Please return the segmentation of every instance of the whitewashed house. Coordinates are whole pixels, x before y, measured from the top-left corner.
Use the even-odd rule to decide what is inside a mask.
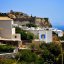
[[[61,30],[56,29],[58,28],[49,28],[59,36],[57,37],[62,37],[63,35],[63,31]]]
[[[48,43],[52,42],[52,31],[50,30],[43,30],[39,31],[39,39],[40,41],[44,41],[44,42]]]
[[[61,30],[57,30],[58,36],[61,37],[63,36],[63,31]]]
[[[17,34],[15,33],[15,29],[13,25],[14,25],[14,24],[13,20],[7,17],[0,17],[0,41],[6,41],[9,42],[7,41],[12,42],[12,41],[16,42],[14,41],[20,42],[21,40],[20,34]],[[4,43],[5,43],[6,42],[4,42]]]
[[[47,43],[53,42],[52,41],[52,30],[50,30],[46,28],[35,28],[33,27],[29,28],[23,29],[31,32],[36,36],[38,35],[38,41],[43,41]],[[36,38],[35,40],[37,40]]]

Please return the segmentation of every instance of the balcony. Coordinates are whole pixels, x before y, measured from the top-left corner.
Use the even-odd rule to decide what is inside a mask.
[[[21,41],[21,35],[19,34],[13,34],[12,37],[13,40]]]

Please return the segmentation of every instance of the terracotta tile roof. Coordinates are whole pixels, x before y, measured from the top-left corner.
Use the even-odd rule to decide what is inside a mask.
[[[0,20],[13,20],[7,17],[0,17]]]

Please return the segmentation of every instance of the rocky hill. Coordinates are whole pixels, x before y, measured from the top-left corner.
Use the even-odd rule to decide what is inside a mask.
[[[25,26],[26,24],[31,23],[36,25],[40,27],[52,27],[52,26],[48,18],[43,18],[30,15],[32,16],[30,16],[27,14],[22,12],[18,12],[11,10],[10,12],[6,13],[0,13],[0,16],[8,16],[8,17],[13,19],[15,22],[17,24]]]

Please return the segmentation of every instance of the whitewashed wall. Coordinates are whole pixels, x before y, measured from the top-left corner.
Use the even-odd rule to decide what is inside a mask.
[[[52,31],[50,30],[42,30],[44,31],[39,31],[39,37],[40,41],[44,41],[44,42],[48,43],[52,42]],[[44,35],[42,39],[41,36],[43,35]]]
[[[44,42],[48,43],[52,42],[52,31],[50,30],[27,30],[33,33],[35,35],[39,35],[39,39],[40,41],[44,41]],[[41,36],[41,35],[44,35],[42,39]]]
[[[12,28],[12,34],[15,34],[15,28]]]
[[[46,31],[46,43],[48,43],[52,42],[52,31],[50,30],[48,31]]]
[[[44,41],[45,43],[46,39],[46,31],[39,31],[39,39],[40,41]],[[44,35],[45,35],[45,39],[44,36],[42,39],[41,36]]]
[[[12,25],[13,21],[9,20],[0,20],[0,28],[2,28],[2,30],[0,30],[0,36],[4,38],[10,39],[12,34]]]

